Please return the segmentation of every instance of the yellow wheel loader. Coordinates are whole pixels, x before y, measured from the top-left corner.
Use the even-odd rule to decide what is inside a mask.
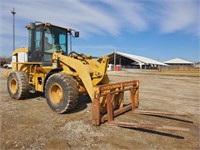
[[[79,37],[79,33],[73,29],[60,27],[49,23],[35,22],[27,25],[26,27],[29,31],[28,48],[19,48],[14,51],[12,57],[12,72],[8,75],[7,86],[9,94],[13,99],[24,99],[28,96],[29,92],[33,92],[37,91],[45,93],[46,100],[50,108],[57,113],[62,113],[69,112],[75,108],[80,94],[88,94],[92,102],[92,123],[95,125],[99,125],[103,122],[107,121],[114,124],[114,118],[114,117],[132,109],[133,112],[149,114],[148,113],[156,114],[159,112],[139,111],[134,110],[139,106],[139,81],[136,80],[127,82],[109,84],[107,72],[108,57],[102,57],[97,60],[89,56],[83,54],[79,54],[73,51],[69,51],[72,36],[73,37]],[[124,92],[126,91],[130,92],[130,104],[124,105]],[[122,123],[115,123],[117,126],[145,127],[139,125]],[[166,128],[170,130],[175,128]]]

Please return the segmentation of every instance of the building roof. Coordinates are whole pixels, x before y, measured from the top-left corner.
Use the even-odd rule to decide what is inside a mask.
[[[135,55],[121,52],[115,51],[107,55],[112,55],[114,53],[130,59],[139,63],[148,64],[156,65],[167,66],[167,65],[163,63],[149,58],[142,56]]]
[[[164,62],[164,63],[169,64],[194,64],[194,62],[188,61],[183,59],[177,58],[176,58],[169,60]]]

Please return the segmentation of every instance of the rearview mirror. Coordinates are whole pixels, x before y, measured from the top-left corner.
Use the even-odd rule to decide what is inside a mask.
[[[79,32],[77,31],[75,31],[75,37],[79,37]]]

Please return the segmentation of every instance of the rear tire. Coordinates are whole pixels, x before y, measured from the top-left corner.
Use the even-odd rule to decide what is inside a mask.
[[[26,98],[28,93],[29,93],[28,86],[28,79],[27,74],[21,71],[16,71],[11,73],[10,73],[8,77],[7,83],[7,87],[9,95],[14,99],[21,100],[19,99],[24,99]]]
[[[48,104],[50,108],[54,111],[58,113],[63,113],[68,112],[74,109],[77,104],[78,100],[78,91],[77,84],[73,77],[70,76],[64,73],[56,73],[49,77],[45,86],[45,96]]]

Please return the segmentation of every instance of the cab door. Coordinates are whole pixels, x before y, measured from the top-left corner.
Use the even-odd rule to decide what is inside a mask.
[[[43,58],[43,31],[41,27],[38,27],[34,30],[30,30],[29,33],[29,48],[28,61],[31,62],[42,62]]]

